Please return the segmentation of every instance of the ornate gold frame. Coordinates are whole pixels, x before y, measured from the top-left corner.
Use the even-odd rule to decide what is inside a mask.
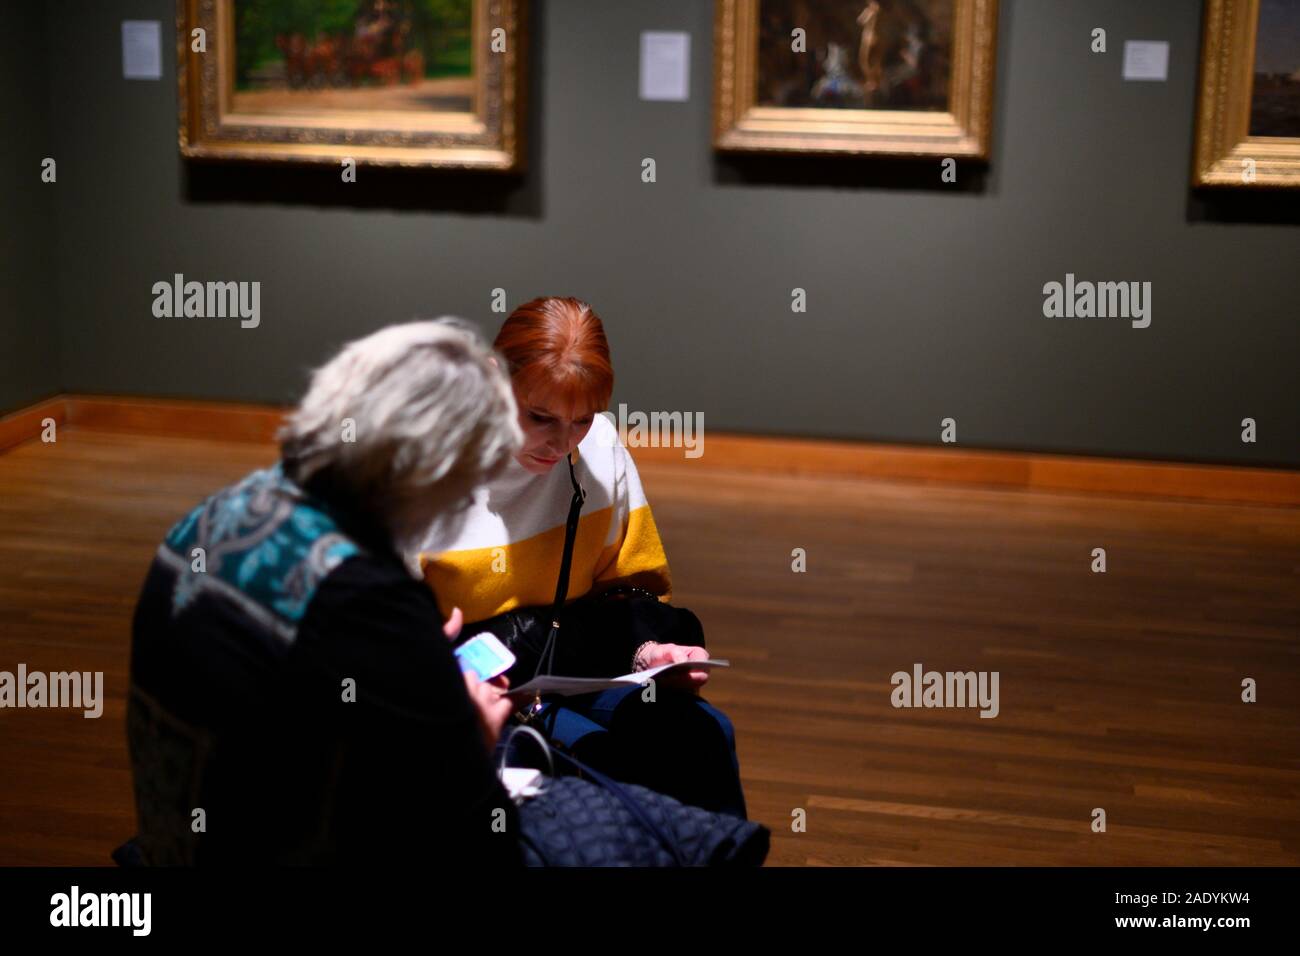
[[[1300,138],[1280,137],[1253,137],[1248,134],[1260,0],[1206,0],[1198,98],[1196,142],[1192,178],[1194,186],[1275,186],[1300,187]],[[1253,183],[1244,175],[1248,168],[1247,160],[1254,160]]]
[[[524,163],[525,54],[527,47],[527,0],[474,0],[473,29],[476,50],[488,51],[493,29],[505,29],[506,51],[480,57],[472,112],[399,113],[395,111],[320,111],[315,115],[233,112],[230,108],[234,48],[232,0],[177,0],[177,61],[180,151],[186,158],[338,163],[346,157],[369,165],[520,171]],[[191,52],[190,33],[194,27],[206,29],[207,53]]]
[[[954,39],[950,112],[764,107],[756,106],[759,0],[715,0],[714,145],[718,150],[964,157],[987,160],[990,149],[998,0],[955,0]]]

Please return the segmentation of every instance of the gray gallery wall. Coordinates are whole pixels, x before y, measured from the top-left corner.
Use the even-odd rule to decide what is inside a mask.
[[[461,313],[495,332],[490,290],[505,287],[511,306],[542,292],[586,296],[606,318],[618,375],[615,405],[704,412],[706,429],[937,443],[941,418],[954,417],[964,446],[1300,465],[1300,387],[1297,382],[1300,227],[1205,215],[1188,191],[1201,5],[1192,0],[1004,0],[1000,27],[993,164],[985,178],[962,166],[960,188],[941,186],[937,162],[920,174],[881,164],[717,161],[710,147],[712,3],[707,0],[546,0],[537,4],[532,89],[535,140],[530,173],[521,182],[441,180],[436,172],[339,184],[336,171],[254,175],[233,166],[188,172],[177,156],[174,51],[166,44],[163,82],[121,79],[120,20],[131,17],[173,22],[173,0],[91,0],[51,4],[40,68],[30,48],[5,40],[23,59],[4,68],[48,77],[55,154],[61,386],[73,391],[284,402],[298,393],[307,370],[347,338],[413,315]],[[262,326],[154,318],[151,285],[178,272],[198,280],[259,280],[262,284]],[[1044,318],[1042,286],[1071,272],[1084,279],[1153,282],[1153,324]],[[637,100],[638,33],[644,29],[685,29],[693,35],[691,98],[685,105]],[[1168,39],[1171,55],[1168,83],[1122,82],[1123,39]],[[45,347],[49,306],[12,321],[31,291],[6,292],[5,336],[28,350]],[[27,103],[30,128],[3,157],[27,174],[44,137]],[[19,354],[23,383],[6,383],[5,399],[40,392],[48,384]],[[1239,421],[1249,415],[1259,422],[1259,443],[1241,444]],[[1089,52],[1094,26],[1108,29],[1109,53]],[[808,290],[808,314],[791,314],[791,288]],[[656,158],[659,182],[641,183],[640,161]]]
[[[6,11],[6,28],[0,32],[0,117],[4,118],[5,135],[0,145],[0,300],[0,413],[56,394],[60,386],[57,339],[58,313],[56,292],[51,283],[54,234],[50,227],[56,183],[41,183],[42,160],[53,153],[50,131],[43,16],[39,4],[20,4]]]

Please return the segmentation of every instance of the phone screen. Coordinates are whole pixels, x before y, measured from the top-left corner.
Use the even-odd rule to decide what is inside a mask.
[[[454,650],[462,670],[472,671],[481,680],[486,681],[507,671],[515,661],[515,657],[493,634],[481,634],[470,639]]]

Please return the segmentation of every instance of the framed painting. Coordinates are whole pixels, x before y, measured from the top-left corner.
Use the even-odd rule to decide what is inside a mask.
[[[190,158],[339,163],[348,157],[359,164],[516,171],[523,167],[524,66],[527,0],[178,0],[177,41],[180,151]]]
[[[715,0],[714,145],[721,150],[989,158],[998,0]]]
[[[1193,181],[1195,186],[1300,187],[1300,0],[1206,0],[1200,71]]]

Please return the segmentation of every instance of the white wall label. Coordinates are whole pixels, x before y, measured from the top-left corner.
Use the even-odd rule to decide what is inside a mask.
[[[1126,40],[1124,45],[1123,76],[1124,80],[1163,81],[1167,80],[1169,45],[1168,41],[1154,41]]]
[[[122,25],[122,52],[123,76],[127,79],[160,79],[162,74],[161,39],[161,26],[160,21],[123,20]]]
[[[689,100],[689,68],[690,34],[684,32],[642,31],[641,36],[640,77],[640,98],[646,100],[683,102]]]

